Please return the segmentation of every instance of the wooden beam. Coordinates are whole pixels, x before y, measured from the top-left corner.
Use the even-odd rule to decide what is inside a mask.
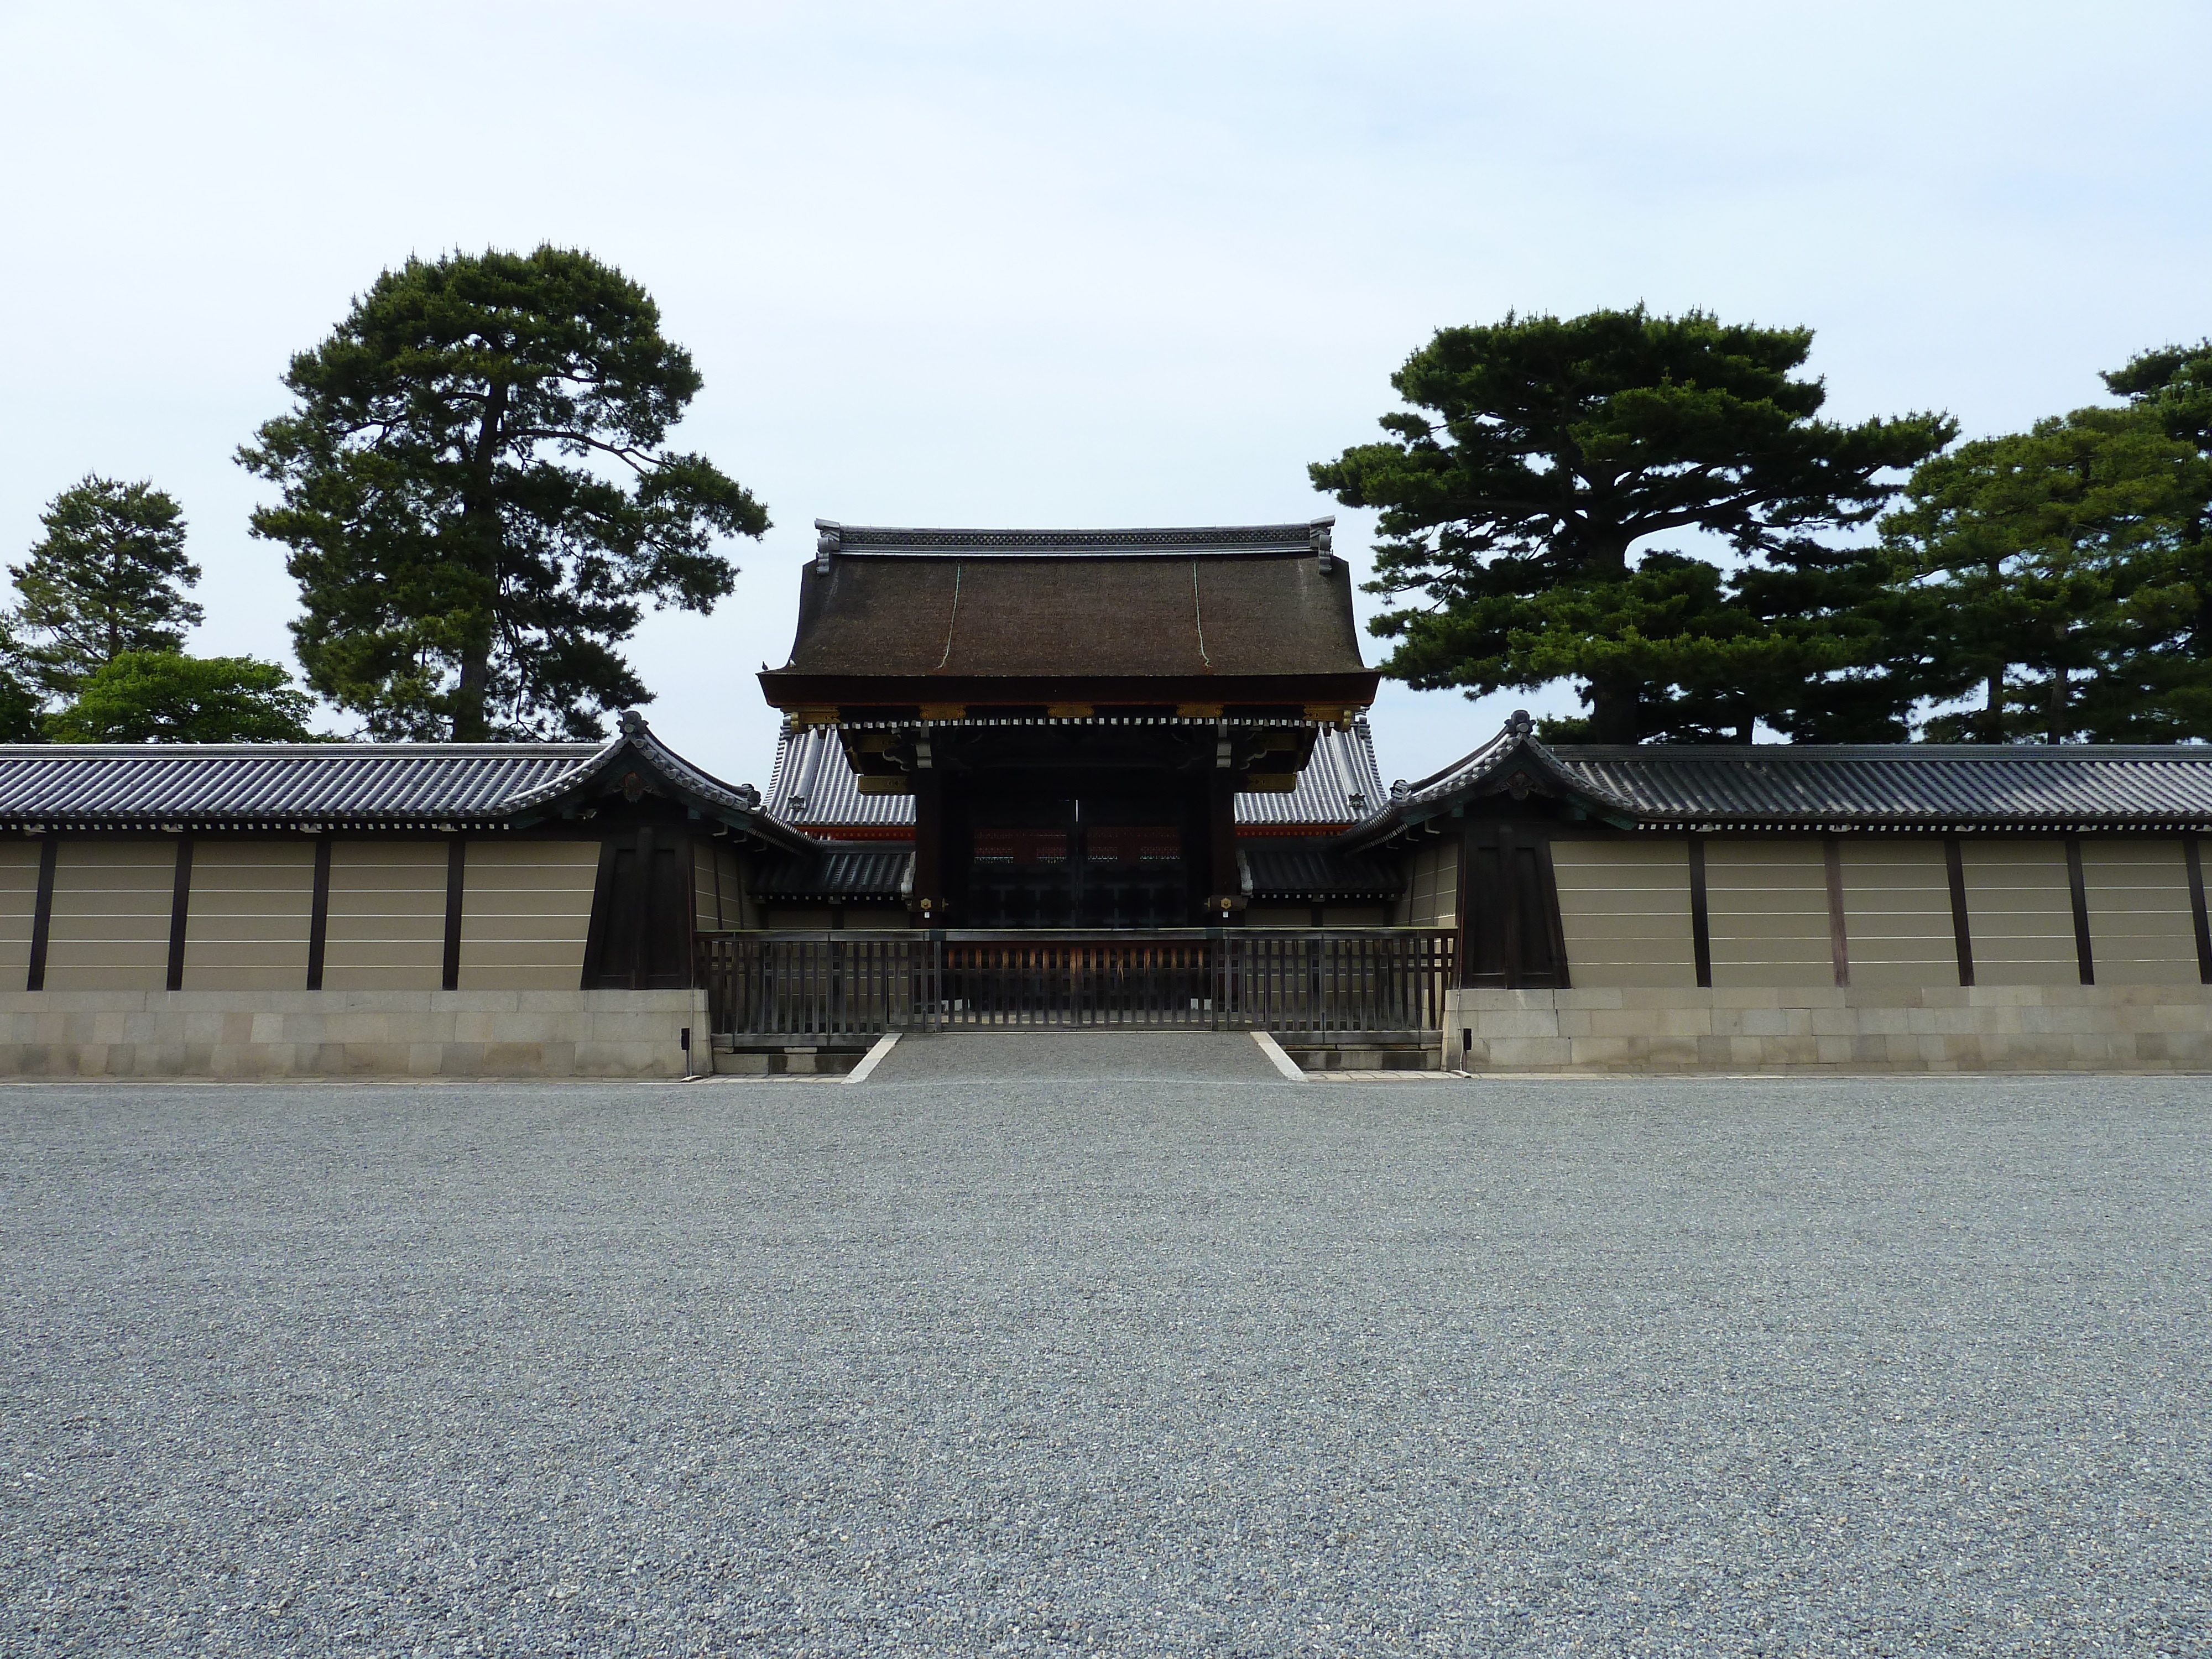
[[[456,836],[449,840],[443,949],[442,989],[448,991],[457,990],[459,974],[466,848],[465,837]]]
[[[323,989],[327,941],[332,847],[331,836],[325,833],[316,837],[306,987],[311,992]]]
[[[41,837],[40,859],[27,977],[27,990],[43,991],[46,968],[59,837],[51,832]]]
[[[1709,989],[1713,985],[1705,851],[1702,836],[1692,834],[1687,837],[1693,953],[1697,986]]]
[[[1834,983],[1838,988],[1850,986],[1850,969],[1846,915],[1844,898],[1839,839],[1832,832],[1823,836],[1824,862]]]
[[[2086,889],[2079,836],[2068,835],[2065,842],[2080,982],[2088,986],[2095,983],[2091,936],[2086,896]]]
[[[1960,838],[1955,835],[1945,836],[1945,856],[1960,987],[1971,988],[1975,983],[1975,971],[1972,951],[1970,921]]]
[[[2193,831],[2184,834],[2183,844],[2190,890],[2193,927],[2201,983],[2212,984],[2212,925],[2208,925],[2208,914],[2198,836]]]
[[[167,968],[166,989],[172,991],[181,990],[184,972],[194,850],[192,836],[188,832],[179,835],[176,848]]]

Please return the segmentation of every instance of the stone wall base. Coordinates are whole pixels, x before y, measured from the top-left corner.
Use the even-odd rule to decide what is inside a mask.
[[[1876,988],[1462,990],[1448,994],[1443,1060],[1473,1072],[1737,1072],[2212,1071],[2212,988],[2195,986],[1989,986]]]
[[[713,1069],[703,990],[558,992],[20,992],[0,994],[0,1075],[51,1077],[683,1077],[687,1068],[680,1033],[691,1030],[697,1070]]]

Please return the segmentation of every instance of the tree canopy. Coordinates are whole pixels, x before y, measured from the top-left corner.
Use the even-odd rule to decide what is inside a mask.
[[[306,613],[292,626],[309,684],[386,738],[599,737],[605,712],[651,700],[616,646],[633,634],[646,602],[704,611],[732,589],[736,567],[714,545],[720,537],[763,534],[769,520],[751,495],[701,455],[667,449],[666,434],[702,384],[689,355],[660,335],[659,309],[642,287],[585,252],[543,246],[526,255],[497,252],[409,262],[380,276],[325,342],[293,359],[285,382],[298,401],[240,453],[243,465],[283,487],[283,501],[252,514],[253,533],[286,544]]]
[[[1818,419],[1825,387],[1796,374],[1810,352],[1811,331],[1726,325],[1705,312],[1656,317],[1638,307],[1571,318],[1509,316],[1498,325],[1443,329],[1392,377],[1408,407],[1380,418],[1389,436],[1310,468],[1314,483],[1347,506],[1379,508],[1382,534],[1370,592],[1426,599],[1375,618],[1374,630],[1400,641],[1384,670],[1419,687],[1459,686],[1474,695],[1573,677],[1591,714],[1582,731],[1601,741],[1750,736],[1754,717],[1793,735],[1833,738],[1903,733],[1902,712],[1920,694],[1918,656],[1888,647],[1879,612],[1890,568],[1880,547],[1828,545],[1820,534],[1867,524],[1895,494],[1885,475],[1911,466],[1950,441],[1955,423],[1934,413],[1844,425]],[[1638,548],[1678,532],[1721,537],[1746,567],[1733,574],[1691,549]]]
[[[1881,524],[1929,604],[1924,618],[1946,694],[1983,687],[1982,708],[1930,718],[1924,734],[1934,739],[1981,741],[2164,738],[2189,734],[2169,707],[2173,693],[2203,678],[2200,667],[2174,648],[2178,624],[2197,608],[2197,593],[2181,556],[2181,537],[2203,486],[2206,463],[2138,410],[2093,407],[2038,422],[2030,432],[1972,441],[1916,469],[1901,507]]]
[[[48,696],[68,697],[95,671],[124,653],[180,651],[186,629],[203,620],[203,609],[185,595],[201,574],[185,553],[185,527],[179,503],[148,482],[125,483],[94,475],[58,495],[40,517],[46,532],[24,562],[9,567],[21,602],[15,617],[21,660],[32,680]]]
[[[195,658],[174,653],[125,651],[86,678],[74,702],[46,720],[48,735],[64,743],[179,743],[293,742],[315,740],[304,723],[314,700],[295,688],[283,666],[248,657]]]

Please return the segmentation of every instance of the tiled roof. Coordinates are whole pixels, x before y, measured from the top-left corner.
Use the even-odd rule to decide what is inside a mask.
[[[753,886],[757,896],[772,899],[897,899],[904,893],[913,854],[903,849],[826,847],[813,853],[763,864]]]
[[[835,729],[825,727],[787,728],[780,739],[765,805],[786,823],[817,835],[834,836],[844,830],[908,829],[913,823],[912,798],[902,795],[861,795]],[[1311,759],[1291,793],[1241,793],[1237,798],[1237,821],[1246,827],[1310,825],[1322,831],[1350,826],[1387,804],[1368,724],[1361,718],[1348,731],[1326,726],[1318,731]]]
[[[332,744],[13,745],[0,747],[0,822],[64,825],[319,822],[374,825],[503,818],[515,798],[556,788],[586,771],[605,746],[582,744]]]
[[[1918,829],[2212,828],[2212,745],[1543,745],[1518,718],[1482,748],[1409,788],[1379,817],[1354,832],[1361,841],[1377,839],[1474,797],[1513,792],[1565,799],[1602,817],[1635,827],[1847,827]]]
[[[1395,898],[1403,891],[1403,882],[1390,859],[1323,848],[1272,847],[1261,843],[1242,849],[1251,879],[1251,895],[1255,898]]]
[[[826,557],[862,553],[880,556],[969,558],[1010,556],[1069,555],[1082,556],[1194,556],[1313,552],[1329,549],[1333,515],[1298,523],[1253,526],[1073,530],[939,528],[849,526],[829,520],[815,520],[820,553]]]
[[[64,829],[433,829],[508,825],[535,821],[637,771],[701,816],[732,825],[774,844],[799,848],[806,842],[762,808],[757,791],[713,779],[662,745],[640,718],[625,714],[621,734],[608,743],[0,745],[0,826]]]

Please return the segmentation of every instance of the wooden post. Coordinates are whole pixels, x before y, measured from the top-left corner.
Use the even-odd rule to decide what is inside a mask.
[[[331,871],[332,838],[327,834],[319,835],[315,845],[306,990],[320,991],[323,988],[327,939]]]
[[[59,837],[50,832],[41,838],[40,856],[27,976],[27,990],[43,991],[45,984]]]
[[[1960,987],[1971,988],[1976,983],[1972,944],[1971,927],[1960,842],[1957,835],[1945,836],[1945,854]]]
[[[1207,827],[1208,894],[1233,899],[1242,896],[1236,855],[1235,773],[1218,767],[1209,776]],[[1229,911],[1212,919],[1218,922],[1227,922]]]
[[[465,838],[455,835],[449,842],[443,950],[442,988],[448,991],[457,990],[459,974],[466,844]]]
[[[176,850],[166,981],[166,989],[174,991],[182,989],[193,857],[193,838],[188,831],[179,836]]]
[[[1831,833],[1823,836],[1824,862],[1834,982],[1840,988],[1850,985],[1850,972],[1846,917],[1838,837]]]
[[[1474,955],[1469,935],[1471,908],[1470,890],[1474,860],[1470,855],[1472,825],[1462,819],[1456,853],[1455,934],[1455,962],[1452,979],[1455,987],[1468,986]]]
[[[915,860],[910,904],[929,921],[940,921],[945,907],[945,806],[942,775],[933,769],[922,769],[913,774],[915,817]]]
[[[2079,835],[2068,835],[2065,842],[2080,981],[2084,986],[2094,984],[2094,957]]]
[[[1687,838],[1692,926],[1696,984],[1702,988],[1711,988],[1713,985],[1705,861],[1703,836],[1692,833]]]
[[[2191,831],[2184,833],[2183,842],[2191,900],[2192,921],[2201,982],[2212,985],[2212,921],[2209,919],[2197,832]]]
[[[1507,988],[1520,988],[1527,978],[1522,957],[1521,885],[1519,882],[1518,850],[1511,824],[1500,823],[1497,831],[1498,881],[1498,897],[1504,983]]]

